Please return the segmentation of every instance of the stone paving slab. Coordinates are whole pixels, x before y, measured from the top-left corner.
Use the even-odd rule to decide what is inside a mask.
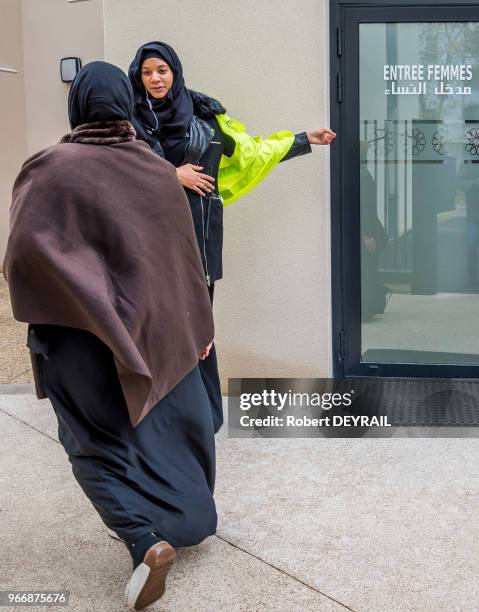
[[[467,612],[479,610],[479,469],[479,444],[477,439],[277,440],[231,440],[221,446],[216,495],[221,522],[220,533],[265,560],[312,585],[358,612]]]
[[[211,538],[197,548],[185,551],[183,572],[185,586],[191,572],[220,572],[230,574],[235,557],[223,538],[317,590],[296,591],[300,583],[270,567],[271,575],[262,573],[265,564],[234,548],[236,555],[250,559],[254,576],[241,588],[243,578],[237,573],[229,575],[236,586],[219,584],[221,604],[195,586],[191,608],[186,586],[179,590],[173,583],[158,610],[332,610],[349,608],[358,612],[475,612],[479,610],[479,526],[477,516],[479,502],[478,439],[229,439],[225,427],[217,438],[218,466],[216,497],[220,519],[218,538]],[[40,433],[56,438],[55,418],[47,400],[39,402],[32,395],[0,395],[0,408],[39,430],[21,436],[46,444],[27,459],[13,447],[11,473],[20,465],[19,477],[33,466],[46,461],[48,467],[33,480],[48,482],[52,468],[62,475],[58,482],[52,475],[52,484],[57,496],[53,513],[40,504],[34,508],[45,535],[53,529],[58,540],[44,557],[52,560],[67,523],[51,527],[43,513],[55,515],[77,506],[74,535],[80,546],[90,543],[87,566],[76,565],[76,580],[88,582],[88,563],[94,563],[97,575],[104,575],[104,568],[95,560],[101,550],[111,566],[110,542],[103,542],[103,526],[70,474],[63,449]],[[102,578],[102,603],[119,602],[117,591],[128,570],[129,559],[124,555],[117,571],[117,588]],[[290,597],[284,601],[283,587],[277,587],[276,573],[287,581]],[[15,504],[22,504],[21,493],[9,488]],[[261,600],[260,593],[272,579],[273,589]],[[60,487],[78,488],[73,502],[72,491]],[[16,427],[31,429],[17,421]],[[279,588],[277,599],[271,593]],[[56,451],[48,450],[53,443]]]
[[[32,376],[29,353],[26,344],[27,324],[18,322],[13,319],[7,284],[2,275],[0,273],[0,328],[1,332],[0,343],[0,384],[17,383],[28,383],[32,382]]]
[[[130,557],[123,544],[108,537],[103,524],[72,476],[66,454],[55,438],[55,419],[47,402],[38,402],[31,397],[9,396],[8,406],[23,422],[0,411],[0,426],[2,433],[0,475],[2,495],[0,499],[1,543],[0,590],[70,590],[70,605],[67,609],[73,612],[117,612],[126,608],[123,602],[124,586],[131,572]],[[217,537],[211,537],[195,548],[178,550],[178,559],[169,575],[167,594],[149,609],[153,612],[211,612],[223,610],[238,612],[287,610],[294,611],[342,612],[344,607]],[[21,608],[29,610],[47,610],[44,606]],[[2,611],[9,612],[18,608],[0,607]],[[35,421],[36,430],[24,423]],[[5,407],[5,395],[1,407]]]

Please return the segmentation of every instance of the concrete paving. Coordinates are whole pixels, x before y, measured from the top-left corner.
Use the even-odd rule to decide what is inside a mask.
[[[9,296],[8,287],[2,275],[0,273],[0,328],[1,332],[0,339],[0,384],[23,383],[32,383],[32,377],[29,354],[26,344],[27,325],[23,323],[18,322],[13,319]]]
[[[149,609],[156,611],[339,611],[347,609],[359,612],[477,612],[479,608],[479,525],[476,513],[479,506],[478,439],[229,439],[225,427],[218,436],[218,471],[216,497],[220,520],[218,533],[195,548],[180,550],[164,598]],[[71,592],[70,611],[122,611],[124,585],[130,573],[130,559],[123,545],[107,537],[102,523],[73,478],[65,452],[57,440],[55,418],[48,401],[37,402],[29,387],[5,387],[0,395],[0,426],[2,431],[1,488],[1,550],[0,589],[66,589]]]

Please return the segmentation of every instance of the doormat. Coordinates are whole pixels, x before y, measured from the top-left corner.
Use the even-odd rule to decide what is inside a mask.
[[[470,380],[460,379],[414,379],[404,378],[384,379],[370,378],[368,379],[347,379],[351,386],[353,380],[358,382],[359,391],[350,409],[352,413],[370,412],[388,416],[388,421],[394,426],[475,426],[479,425],[479,381],[475,379]]]
[[[388,427],[479,427],[479,379],[443,379],[356,377],[343,379],[313,378],[309,379],[293,378],[255,378],[229,379],[228,397],[229,429],[244,432],[261,431],[263,435],[282,437],[286,435],[296,437],[315,435],[314,428],[343,436],[342,426],[359,430],[377,425]]]

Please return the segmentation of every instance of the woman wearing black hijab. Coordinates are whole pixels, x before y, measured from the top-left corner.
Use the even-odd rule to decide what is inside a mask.
[[[225,108],[216,100],[186,87],[180,60],[174,49],[165,43],[154,41],[141,46],[129,68],[129,76],[135,94],[134,124],[138,137],[148,143],[157,154],[171,162],[177,169],[178,178],[184,187],[189,201],[207,284],[213,303],[214,283],[222,277],[223,208],[254,188],[279,162],[310,152],[312,144],[329,144],[336,136],[328,127],[295,135],[290,132],[277,132],[264,141],[257,137],[253,139],[246,134],[241,124],[227,116]],[[200,365],[200,370],[212,404],[215,432],[220,428],[223,421],[220,384],[214,344],[209,355]]]
[[[159,598],[164,592],[166,575],[175,557],[174,547],[194,545],[215,532],[217,519],[213,495],[215,475],[214,431],[209,400],[198,367],[198,359],[207,356],[213,335],[212,312],[187,200],[171,165],[155,155],[145,143],[137,140],[131,123],[133,102],[130,81],[118,68],[103,62],[94,62],[81,69],[69,91],[69,116],[72,130],[61,143],[40,152],[25,162],[14,186],[10,233],[4,265],[15,319],[29,323],[28,338],[38,396],[49,398],[57,416],[59,438],[69,457],[75,477],[108,528],[112,530],[126,543],[135,568],[126,589],[127,604],[138,610]]]

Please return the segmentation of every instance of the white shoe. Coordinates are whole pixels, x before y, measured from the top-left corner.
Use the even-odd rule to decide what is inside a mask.
[[[139,610],[149,605],[155,601],[161,598],[165,591],[166,585],[166,577],[176,557],[176,553],[173,547],[167,541],[161,541],[149,548],[145,554],[143,561],[134,571],[127,584],[125,590],[126,604],[131,609]]]

